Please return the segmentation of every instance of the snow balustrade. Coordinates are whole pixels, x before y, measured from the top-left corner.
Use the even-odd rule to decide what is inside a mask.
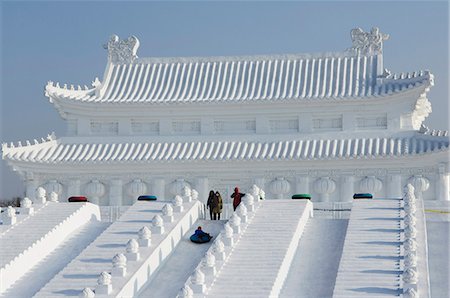
[[[201,261],[188,279],[179,293],[177,297],[182,298],[190,298],[199,295],[205,294],[212,285],[218,273],[225,264],[228,258],[255,215],[260,205],[260,199],[264,197],[264,191],[253,185],[248,193],[242,199],[242,201],[231,216],[221,232],[216,238],[211,246],[207,251]]]
[[[136,295],[156,271],[166,257],[170,255],[184,235],[202,215],[202,209],[201,204],[197,199],[199,194],[196,190],[185,187],[182,191],[181,195],[176,195],[171,203],[165,204],[161,210],[161,214],[157,214],[153,217],[151,227],[143,226],[138,232],[138,238],[129,240],[126,245],[126,250],[123,252],[119,252],[112,258],[112,268],[110,272],[102,271],[97,280],[97,286],[93,289],[86,287],[82,291],[78,297],[98,297],[102,296],[123,297],[132,297]],[[174,222],[174,213],[181,213],[182,217],[176,222]],[[156,241],[152,241],[153,235],[161,235]],[[171,226],[166,229],[166,225],[176,225]]]
[[[405,192],[403,199],[404,218],[402,222],[403,234],[403,245],[401,248],[401,253],[403,257],[402,267],[403,269],[402,281],[403,297],[431,297],[428,267],[428,254],[425,216],[424,212],[423,201],[416,198],[414,186],[408,184],[405,188]]]

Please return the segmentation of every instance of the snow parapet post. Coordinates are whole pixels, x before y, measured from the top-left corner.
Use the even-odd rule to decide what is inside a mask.
[[[171,204],[165,204],[162,209],[163,217],[164,222],[166,222],[170,223],[174,221],[173,210],[173,206],[172,208]]]
[[[241,219],[241,222],[244,223],[248,223],[248,216],[247,209],[245,205],[246,204],[239,204],[239,205],[236,210],[237,213]]]
[[[17,220],[16,214],[16,210],[12,206],[8,206],[6,210],[3,214],[3,225],[12,225],[16,224]]]
[[[219,238],[214,241],[213,248],[214,255],[217,261],[225,261],[226,257],[225,248],[225,246],[221,238]]]
[[[98,278],[97,283],[97,285],[95,289],[95,295],[97,296],[104,295],[106,296],[112,293],[111,275],[110,274],[104,271],[103,271]]]
[[[112,264],[113,266],[111,274],[112,276],[123,277],[125,276],[127,271],[126,270],[127,260],[126,256],[122,253],[119,253],[114,256],[112,260]]]
[[[192,287],[194,294],[205,294],[206,290],[205,279],[205,275],[201,270],[200,268],[197,268],[194,273],[191,277]]]
[[[216,259],[213,253],[209,250],[208,250],[204,257],[202,269],[206,276],[212,279],[216,276],[217,272],[216,265]]]
[[[192,200],[192,198],[191,193],[192,195],[191,188],[187,185],[183,187],[182,192],[182,197],[184,202],[189,202],[189,204]]]
[[[183,202],[183,198],[181,196],[177,195],[174,197],[173,204],[173,211],[179,213],[184,211]]]
[[[131,239],[127,242],[126,247],[126,256],[127,260],[133,261],[137,261],[140,259],[139,246],[138,242],[134,239]]]
[[[148,227],[144,226],[138,231],[138,235],[139,237],[138,242],[140,247],[150,247],[151,245],[151,237],[152,233],[150,229]]]
[[[42,187],[38,187],[37,190],[37,195],[35,203],[38,204],[42,204],[46,203],[46,190]]]
[[[250,193],[247,193],[242,199],[247,208],[247,209],[249,212],[253,212],[255,211],[254,198]]]
[[[21,208],[20,213],[26,215],[30,215],[34,214],[34,208],[32,205],[33,202],[27,197],[25,197],[21,202]]]
[[[56,192],[52,191],[50,194],[50,200],[48,201],[53,202],[59,202],[58,198],[58,194]]]
[[[95,296],[95,295],[94,291],[90,288],[87,287],[83,289],[81,293],[80,293],[78,297],[83,298],[94,298]]]
[[[177,298],[193,298],[194,296],[194,294],[190,286],[188,285],[184,285],[184,287],[182,288],[177,296]]]
[[[229,220],[233,229],[234,233],[237,235],[241,234],[241,219],[237,214],[235,211]]]
[[[234,232],[229,222],[228,222],[224,225],[224,229],[221,233],[223,238],[223,242],[225,246],[232,247],[234,246],[234,241],[233,236]]]
[[[158,214],[154,216],[152,220],[152,225],[151,230],[152,234],[164,234],[164,222],[162,217]]]

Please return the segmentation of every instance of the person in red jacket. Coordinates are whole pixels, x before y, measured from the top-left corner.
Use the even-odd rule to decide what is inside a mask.
[[[241,202],[241,198],[245,196],[245,194],[239,192],[239,191],[238,187],[235,187],[234,192],[231,196],[232,199],[233,197],[233,207],[235,211],[237,207]]]

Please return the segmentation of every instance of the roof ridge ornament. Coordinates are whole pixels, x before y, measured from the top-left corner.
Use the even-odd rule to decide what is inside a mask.
[[[136,54],[140,44],[138,38],[134,36],[131,36],[124,40],[120,40],[119,36],[113,34],[107,44],[106,43],[103,47],[108,50],[108,58],[111,63],[118,64],[126,64],[131,63],[137,58]]]
[[[388,34],[381,33],[378,27],[373,27],[370,32],[364,32],[360,27],[351,30],[352,47],[348,50],[355,52],[357,54],[371,55],[374,54],[382,54],[383,41],[390,39]]]

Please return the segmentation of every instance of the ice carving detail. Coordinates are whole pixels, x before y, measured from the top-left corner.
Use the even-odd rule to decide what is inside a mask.
[[[359,54],[382,54],[383,42],[384,41],[389,39],[389,35],[380,32],[379,28],[373,27],[370,32],[365,32],[360,28],[355,28],[351,30],[351,34],[352,44],[351,50]]]
[[[122,40],[116,35],[112,35],[110,39],[106,45],[103,47],[108,50],[108,57],[109,61],[115,64],[124,64],[131,63],[137,58],[136,54],[140,44],[138,38],[134,36],[130,36],[129,38]]]

